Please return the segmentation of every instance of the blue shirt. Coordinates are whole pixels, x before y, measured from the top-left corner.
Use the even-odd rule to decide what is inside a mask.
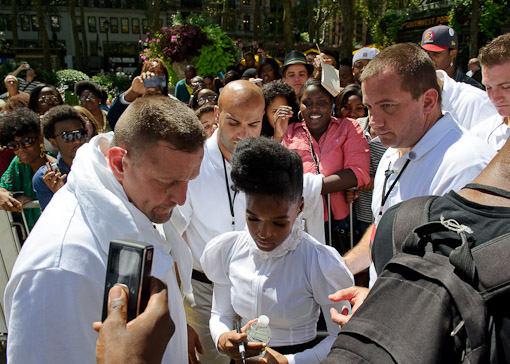
[[[44,175],[47,170],[46,165],[42,165],[37,171],[34,175],[32,179],[32,185],[35,192],[40,205],[41,210],[44,210],[50,201],[53,196],[53,193],[43,180]],[[61,157],[61,155],[59,152],[57,159],[58,167],[62,175],[65,174],[69,175],[70,169],[64,162]],[[65,184],[67,181],[67,176],[64,180]]]

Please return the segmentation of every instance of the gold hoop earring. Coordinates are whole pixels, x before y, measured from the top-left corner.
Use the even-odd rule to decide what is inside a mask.
[[[40,150],[41,148],[40,153],[40,158],[44,158],[45,156],[45,154],[43,150],[43,143],[40,144]]]

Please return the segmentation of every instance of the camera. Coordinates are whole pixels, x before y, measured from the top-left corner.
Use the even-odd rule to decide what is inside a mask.
[[[150,297],[150,276],[152,267],[153,253],[153,246],[149,244],[137,241],[129,240],[112,240],[110,243],[106,273],[102,317],[103,322],[106,318],[108,313],[108,297],[109,291],[115,284],[122,284],[128,287],[129,292],[127,312],[127,318],[128,322],[132,320],[145,310]]]

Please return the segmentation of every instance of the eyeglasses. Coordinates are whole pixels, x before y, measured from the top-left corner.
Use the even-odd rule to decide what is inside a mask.
[[[200,86],[204,84],[203,82],[195,82],[191,83],[192,88],[193,87],[197,87]]]
[[[54,103],[60,102],[60,98],[55,95],[51,96],[43,96],[40,98],[39,98],[38,102],[41,103],[45,104]]]
[[[197,102],[199,106],[200,105],[204,104],[208,102],[213,102],[217,100],[217,96],[213,95],[210,96],[204,97],[202,97],[198,98]]]
[[[72,142],[75,140],[83,141],[88,139],[88,135],[86,130],[84,129],[79,129],[81,130],[69,131],[64,131],[58,135],[53,136],[55,137],[60,136],[64,142]]]
[[[30,137],[26,137],[22,138],[18,141],[12,141],[7,144],[6,148],[13,151],[17,151],[22,145],[24,148],[28,148],[34,145],[35,139]]]
[[[95,94],[91,93],[85,96],[86,95],[81,95],[80,94],[79,99],[81,102],[93,100],[97,98]]]

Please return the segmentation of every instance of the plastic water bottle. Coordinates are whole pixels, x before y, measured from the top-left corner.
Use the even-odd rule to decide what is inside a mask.
[[[247,330],[247,341],[251,342],[262,343],[268,344],[271,338],[271,331],[269,327],[269,321],[270,321],[269,317],[265,315],[261,315],[258,319],[258,321],[249,326]],[[264,356],[266,350],[264,349],[261,354],[253,358],[259,358]]]

